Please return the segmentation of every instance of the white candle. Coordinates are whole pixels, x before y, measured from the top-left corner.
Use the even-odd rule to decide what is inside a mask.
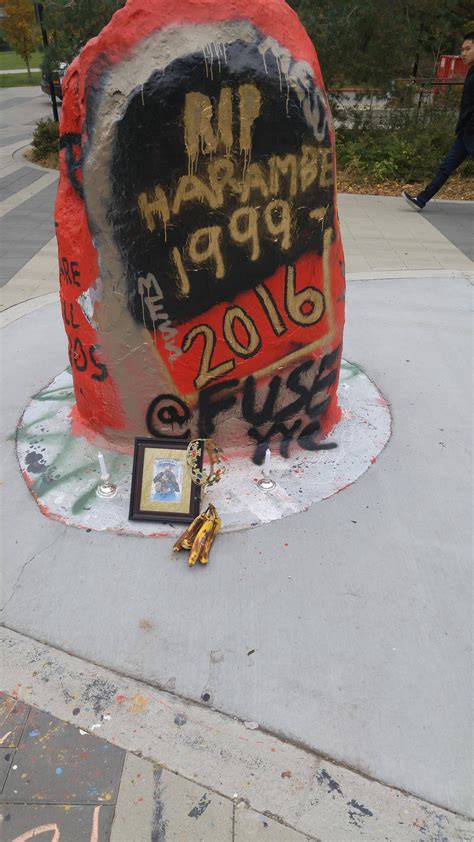
[[[98,455],[98,459],[100,467],[101,477],[101,479],[106,480],[109,478],[109,474],[105,461],[103,454],[99,451],[97,455]]]
[[[265,453],[265,457],[264,462],[263,471],[265,475],[269,475],[271,471],[271,452],[269,448],[267,448]]]

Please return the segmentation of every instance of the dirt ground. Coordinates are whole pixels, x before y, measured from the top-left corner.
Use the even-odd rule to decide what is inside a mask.
[[[343,193],[400,196],[402,190],[406,190],[411,195],[415,195],[422,190],[426,182],[407,184],[397,181],[388,181],[378,182],[369,178],[356,182],[349,176],[345,175],[344,171],[338,171],[337,181],[338,185],[338,192]],[[449,200],[474,200],[474,176],[453,175],[438,193],[437,198]]]

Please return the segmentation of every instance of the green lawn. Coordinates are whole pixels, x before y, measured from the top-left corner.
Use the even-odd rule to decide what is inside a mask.
[[[23,60],[19,55],[12,51],[7,52],[0,52],[0,70],[24,70],[26,66]],[[42,59],[42,52],[36,51],[31,56],[30,63],[30,67],[40,67]]]
[[[0,74],[0,88],[7,88],[19,86],[39,85],[41,81],[41,72],[32,73],[32,82],[29,81],[27,73],[21,73],[9,74],[6,75]]]

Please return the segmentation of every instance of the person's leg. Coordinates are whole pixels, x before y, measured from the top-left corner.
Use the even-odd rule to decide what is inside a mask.
[[[429,200],[437,193],[449,177],[465,159],[470,154],[463,138],[457,137],[451,146],[430,183],[418,194],[416,198],[421,207],[424,207]]]
[[[464,134],[462,137],[465,146],[470,157],[474,157],[474,134]]]

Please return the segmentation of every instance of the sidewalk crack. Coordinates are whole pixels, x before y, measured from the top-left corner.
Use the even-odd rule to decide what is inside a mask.
[[[27,567],[40,555],[53,547],[64,534],[67,527],[65,525],[62,532],[60,532],[51,543],[37,551],[33,556],[24,562],[21,568],[12,587],[11,594],[5,602],[0,608],[0,612],[3,612],[7,607],[16,592],[20,586],[20,581]]]

